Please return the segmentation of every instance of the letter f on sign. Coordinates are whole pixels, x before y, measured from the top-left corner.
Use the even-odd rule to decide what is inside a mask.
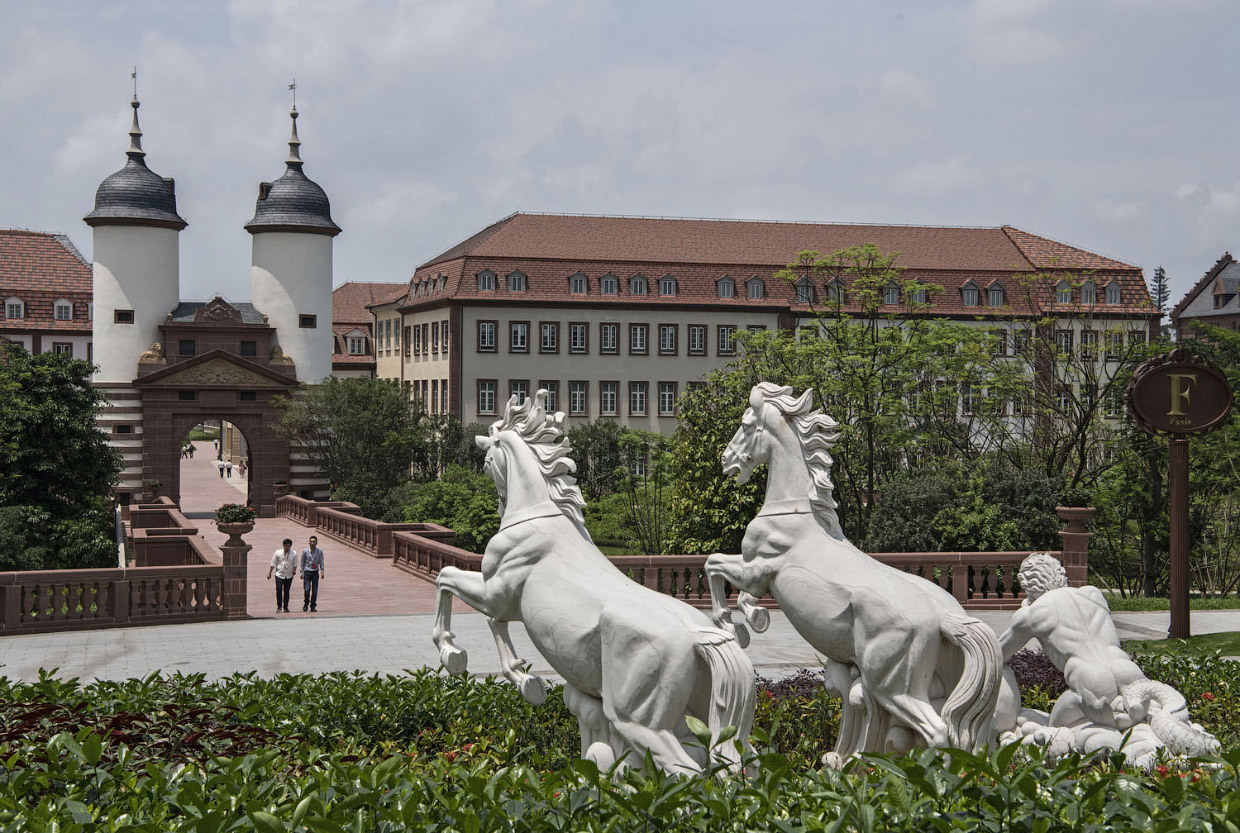
[[[1197,374],[1169,374],[1171,388],[1170,399],[1170,408],[1167,416],[1181,416],[1185,414],[1183,407],[1189,405],[1191,389],[1196,383]]]

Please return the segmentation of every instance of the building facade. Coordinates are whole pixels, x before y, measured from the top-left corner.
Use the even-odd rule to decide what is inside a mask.
[[[91,333],[93,308],[90,265],[66,235],[12,229],[0,230],[0,318],[0,338],[20,345],[32,353],[56,352],[87,360],[93,360]]]
[[[1205,274],[1173,309],[1170,314],[1178,340],[1190,335],[1194,324],[1202,323],[1240,331],[1240,265],[1229,253],[1225,253]]]
[[[372,307],[377,327],[394,332],[392,355],[377,359],[377,375],[411,381],[413,396],[434,412],[450,413],[465,422],[488,421],[501,412],[506,399],[547,388],[556,406],[574,420],[615,419],[622,425],[667,433],[675,428],[678,394],[733,359],[739,330],[809,327],[825,305],[848,315],[860,311],[846,277],[827,280],[808,274],[792,284],[775,276],[804,249],[826,253],[874,242],[883,252],[898,252],[904,277],[940,288],[915,305],[896,288],[882,299],[885,313],[943,318],[987,327],[1002,335],[1003,350],[1016,352],[1022,334],[1049,321],[1056,340],[1068,348],[1102,353],[1100,345],[1151,338],[1159,321],[1140,268],[1011,227],[952,228],[528,214],[516,213],[479,232],[417,268],[402,299]]]
[[[374,304],[380,304],[394,297],[403,297],[408,288],[406,283],[368,283],[350,281],[336,288],[332,295],[334,343],[332,375],[341,378],[355,377],[370,378],[376,376],[376,363],[380,353],[379,343],[383,334],[381,329],[376,329],[375,317],[369,308]],[[391,324],[387,332],[387,356],[391,355]]]

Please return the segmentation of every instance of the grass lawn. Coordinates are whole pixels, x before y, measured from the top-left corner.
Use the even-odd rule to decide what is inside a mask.
[[[1217,650],[1224,656],[1240,656],[1240,632],[1223,632],[1193,636],[1186,640],[1169,639],[1155,640],[1131,640],[1124,642],[1123,647],[1128,651],[1135,654],[1173,654],[1195,656],[1213,656]]]
[[[1123,612],[1156,611],[1170,609],[1170,600],[1165,597],[1121,597],[1104,593],[1112,611]],[[1196,597],[1190,598],[1190,610],[1223,610],[1240,609],[1240,597],[1229,596],[1224,598],[1212,597],[1204,598]]]

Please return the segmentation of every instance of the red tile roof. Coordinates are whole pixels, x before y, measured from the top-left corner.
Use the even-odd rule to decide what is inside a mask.
[[[0,291],[18,295],[26,291],[59,291],[63,294],[74,292],[92,292],[92,267],[65,235],[14,229],[0,229]]]
[[[398,290],[407,290],[408,283],[375,283],[350,281],[333,290],[333,323],[368,324],[372,321],[372,316],[367,307],[383,298],[389,298]]]

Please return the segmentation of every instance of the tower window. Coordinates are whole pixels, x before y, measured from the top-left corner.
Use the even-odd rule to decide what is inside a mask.
[[[242,341],[240,344],[240,355],[244,357],[255,357],[257,354],[257,342],[253,341]]]
[[[121,324],[134,324],[134,310],[126,310],[118,309],[114,311],[114,323]]]
[[[114,429],[116,434],[132,434],[132,430],[133,426],[126,424],[122,424],[120,425],[116,425]]]
[[[179,340],[178,350],[178,354],[182,356],[192,356],[196,354],[196,342],[193,340]]]
[[[317,316],[303,314],[299,316],[299,328],[317,328]]]

